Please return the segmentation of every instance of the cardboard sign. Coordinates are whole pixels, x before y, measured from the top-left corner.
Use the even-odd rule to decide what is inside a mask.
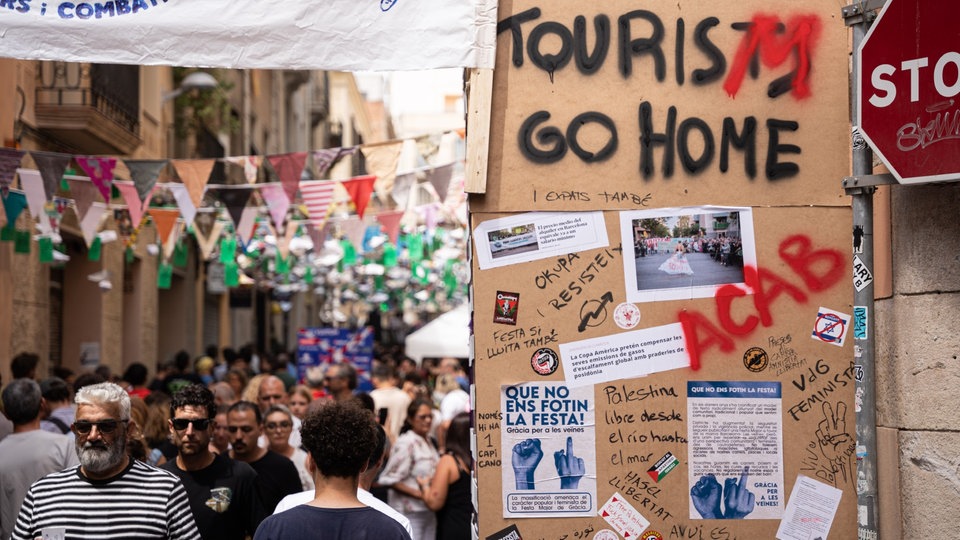
[[[847,32],[833,2],[825,0],[771,6],[761,1],[583,2],[500,1],[487,193],[470,197],[473,252],[474,352],[480,538],[513,526],[542,538],[585,538],[584,530],[671,537],[773,538],[801,473],[841,493],[829,537],[854,538],[856,524],[854,339],[845,340],[852,297],[851,212],[840,185],[849,163],[848,65]],[[513,324],[496,323],[488,311],[504,290],[524,299]],[[547,399],[547,388],[569,392],[571,397]],[[551,355],[537,355],[545,349],[560,355],[557,369]]]

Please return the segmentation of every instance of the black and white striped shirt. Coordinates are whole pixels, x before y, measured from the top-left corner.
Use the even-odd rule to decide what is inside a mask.
[[[172,474],[132,459],[131,464],[120,474],[110,479],[98,481],[84,477],[77,466],[45,476],[31,486],[22,504],[11,540],[33,540],[41,537],[44,531],[63,530],[67,539],[145,539],[200,540],[200,535],[191,512],[186,492],[180,480]]]

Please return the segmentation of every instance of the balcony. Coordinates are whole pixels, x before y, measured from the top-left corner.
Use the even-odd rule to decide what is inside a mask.
[[[36,125],[40,132],[84,153],[130,155],[144,142],[140,139],[139,66],[134,66],[56,62],[38,62],[36,94]]]

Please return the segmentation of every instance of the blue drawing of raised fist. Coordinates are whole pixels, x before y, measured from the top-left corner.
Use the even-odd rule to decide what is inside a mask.
[[[702,519],[724,519],[721,510],[721,486],[713,474],[701,476],[699,481],[691,488],[691,498],[694,506],[700,514]]]
[[[526,439],[514,445],[512,453],[512,465],[514,470],[515,476],[516,489],[530,490],[535,489],[534,473],[543,456],[541,448],[541,443],[539,439]]]
[[[755,506],[755,495],[747,489],[749,468],[745,466],[738,483],[736,478],[727,478],[722,489],[714,474],[703,475],[691,489],[691,501],[703,519],[740,519],[751,513]],[[726,508],[725,514],[721,510],[721,498]]]
[[[560,477],[561,485],[561,489],[577,489],[580,479],[585,475],[585,469],[583,459],[575,456],[573,452],[573,442],[572,437],[567,437],[566,444],[566,451],[562,450],[557,451],[554,455],[557,472]]]

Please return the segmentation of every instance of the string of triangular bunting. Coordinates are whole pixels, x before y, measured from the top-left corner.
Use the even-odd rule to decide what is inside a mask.
[[[37,221],[38,234],[32,237],[43,245],[58,240],[59,226],[66,208],[74,208],[87,245],[92,249],[102,236],[100,229],[111,211],[118,229],[109,232],[131,246],[143,224],[143,217],[148,214],[157,228],[166,260],[170,257],[171,238],[178,229],[192,232],[205,259],[210,257],[218,236],[231,229],[246,243],[250,241],[257,218],[263,213],[278,235],[278,248],[285,252],[291,238],[302,223],[294,220],[294,230],[284,226],[293,208],[308,220],[305,224],[316,232],[324,231],[332,206],[349,202],[360,225],[373,196],[380,202],[376,222],[395,243],[403,216],[413,209],[420,218],[441,212],[462,224],[456,209],[463,207],[462,179],[451,179],[457,163],[411,168],[397,176],[403,140],[372,145],[265,156],[236,156],[219,159],[224,163],[241,168],[245,184],[210,184],[217,159],[141,160],[0,148],[0,194],[3,200],[7,226],[2,229],[3,236],[16,236],[18,251],[25,231],[13,231],[13,226],[25,207]],[[339,180],[302,180],[323,176],[343,157],[361,153],[370,174]],[[208,192],[224,206],[231,221],[223,224],[203,201]],[[428,204],[429,210],[411,205],[412,194],[422,190],[435,195],[437,203]],[[172,209],[159,207],[155,197],[166,192],[172,199]],[[125,166],[130,180],[116,179],[115,172]],[[280,181],[258,183],[258,179],[270,177],[270,171]],[[345,215],[338,220],[341,232],[347,231]],[[247,206],[251,199],[257,199],[258,206]],[[60,196],[58,192],[69,192],[69,197]],[[31,160],[36,168],[26,168]],[[20,190],[13,187],[18,178]]]

